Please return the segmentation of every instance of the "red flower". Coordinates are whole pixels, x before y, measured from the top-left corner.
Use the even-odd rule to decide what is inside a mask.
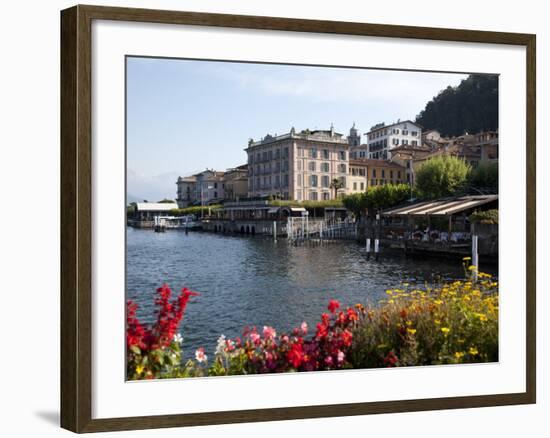
[[[328,309],[333,315],[335,313],[338,308],[340,308],[340,304],[337,300],[333,299],[329,300]]]
[[[352,333],[348,330],[344,330],[342,333],[342,341],[344,345],[344,346],[348,347],[351,346],[353,337]]]
[[[292,366],[296,369],[300,367],[300,366],[304,360],[304,352],[303,347],[301,343],[295,343],[293,344],[292,344],[291,348],[287,355],[287,359]]]
[[[324,324],[318,323],[317,326],[316,338],[321,339],[327,337],[328,333],[328,326]]]

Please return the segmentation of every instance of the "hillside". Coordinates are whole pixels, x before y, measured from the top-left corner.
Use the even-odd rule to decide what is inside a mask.
[[[420,112],[416,119],[417,123],[423,126],[424,130],[435,129],[445,136],[458,136],[466,132],[471,133],[476,133],[486,130],[498,130],[498,75],[472,74],[456,87],[449,86],[427,103],[425,109]]]

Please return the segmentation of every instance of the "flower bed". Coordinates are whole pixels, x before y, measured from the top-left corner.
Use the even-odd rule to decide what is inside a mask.
[[[289,333],[279,333],[273,328],[265,325],[260,331],[255,327],[246,327],[242,337],[230,339],[221,334],[211,360],[202,347],[195,352],[195,357],[183,362],[181,355],[181,335],[177,334],[177,328],[183,317],[187,303],[196,293],[183,289],[178,297],[170,302],[171,290],[165,285],[157,290],[157,321],[151,328],[144,328],[135,317],[136,305],[129,301],[127,315],[127,378],[132,379],[233,375],[332,370],[338,369],[410,366],[458,363],[491,362],[498,360],[498,284],[487,274],[479,273],[477,283],[472,280],[456,281],[432,287],[416,287],[405,284],[401,287],[386,291],[388,297],[372,308],[359,304],[343,309],[337,300],[331,300],[313,331],[304,322]]]

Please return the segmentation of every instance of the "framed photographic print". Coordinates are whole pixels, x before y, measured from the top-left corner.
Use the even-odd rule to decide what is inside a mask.
[[[526,34],[87,6],[76,6],[61,12],[61,257],[61,427],[77,432],[137,429],[535,403],[535,36]]]

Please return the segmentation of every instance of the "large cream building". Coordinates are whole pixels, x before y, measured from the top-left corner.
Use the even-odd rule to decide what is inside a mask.
[[[349,159],[349,146],[348,139],[337,133],[331,126],[331,130],[304,130],[297,133],[293,127],[287,134],[275,136],[268,135],[259,141],[250,141],[248,146],[245,150],[248,155],[248,193],[249,197],[271,196],[300,201],[305,200],[326,200],[333,199],[337,191],[338,197],[348,192],[347,182]],[[341,183],[335,187],[333,180],[337,180]]]

